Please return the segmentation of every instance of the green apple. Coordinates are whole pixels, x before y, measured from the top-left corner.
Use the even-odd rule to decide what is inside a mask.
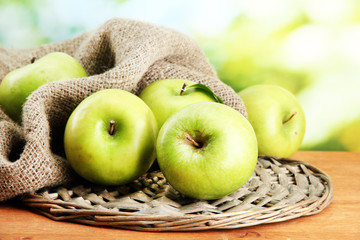
[[[180,109],[191,104],[201,102],[215,102],[218,100],[214,94],[209,93],[209,88],[205,92],[203,86],[198,88],[191,88],[191,86],[198,86],[201,84],[196,84],[195,82],[183,79],[163,79],[154,82],[149,85],[143,90],[139,96],[150,108],[153,112],[157,120],[158,127],[160,128],[169,117],[174,113]],[[189,91],[186,89],[190,87]]]
[[[160,168],[167,180],[176,190],[185,195],[192,198],[205,200],[216,199],[222,197],[235,191],[248,181],[252,174],[256,166],[258,153],[256,137],[253,128],[244,116],[239,112],[228,106],[218,103],[207,102],[192,104],[174,113],[164,124],[159,132],[156,146],[157,152],[157,160]]]
[[[91,182],[104,185],[118,185],[127,183],[137,178],[146,172],[150,168],[154,161],[156,156],[155,149],[157,132],[158,132],[156,120],[151,110],[138,96],[123,90],[117,89],[106,89],[95,93],[86,98],[77,106],[68,119],[65,129],[64,138],[64,146],[66,157],[74,170],[81,176]]]
[[[287,90],[281,87],[273,85],[254,85],[243,90],[238,93],[244,102],[248,114],[248,118],[254,129],[257,137],[259,154],[264,155],[270,155],[282,157],[288,157],[297,151],[302,142],[305,132],[305,114],[300,104],[294,95]]]
[[[52,52],[37,60],[33,59],[29,60],[29,64],[14,70],[7,74],[2,80],[0,86],[0,105],[4,112],[17,122],[21,122],[22,108],[28,96],[35,90],[42,85],[50,82],[75,78],[87,77],[87,73],[78,61],[68,54],[60,52]]]

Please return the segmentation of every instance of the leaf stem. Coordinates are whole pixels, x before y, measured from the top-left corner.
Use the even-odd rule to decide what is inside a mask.
[[[115,126],[115,121],[114,120],[110,120],[109,125],[109,134],[112,135],[113,135],[115,131],[115,127],[114,124]]]
[[[282,122],[282,124],[285,124],[291,120],[297,113],[298,112],[295,112],[289,117],[290,118]]]
[[[187,87],[186,83],[183,83],[182,88],[181,86],[180,96],[182,96],[185,91],[186,85]]]
[[[197,142],[188,134],[186,134],[186,139],[192,143],[196,148],[201,148],[201,145]]]

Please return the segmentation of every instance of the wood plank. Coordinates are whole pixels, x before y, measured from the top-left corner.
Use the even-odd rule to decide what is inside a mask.
[[[90,239],[151,239],[161,240],[164,239],[191,239],[202,240],[217,239],[221,240],[234,239],[327,239],[360,239],[360,153],[344,152],[335,152],[299,151],[291,158],[302,160],[308,162],[326,172],[332,179],[334,186],[334,200],[330,205],[319,214],[295,219],[284,222],[263,225],[233,230],[225,230],[194,232],[164,232],[160,233],[146,232],[142,232],[90,226],[66,222],[60,222],[51,220],[30,210],[14,200],[3,203],[0,203],[0,239]]]

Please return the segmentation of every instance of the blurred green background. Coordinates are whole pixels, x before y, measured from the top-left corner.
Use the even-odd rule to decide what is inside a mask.
[[[158,0],[151,1],[135,0],[0,0],[0,45],[8,49],[35,47],[46,43],[59,41],[73,37],[85,31],[95,28],[112,17],[126,17],[150,22],[175,29],[189,35],[197,41],[218,73],[220,79],[238,91],[254,84],[265,83],[280,85],[294,93],[303,107],[306,115],[307,129],[301,150],[335,150],[360,151],[360,1],[356,0],[228,0],[217,1],[195,0],[176,0],[172,1]]]

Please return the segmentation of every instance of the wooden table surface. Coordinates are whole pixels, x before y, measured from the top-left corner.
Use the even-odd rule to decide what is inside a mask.
[[[28,208],[13,200],[0,203],[0,240],[9,239],[73,239],[130,239],[135,240],[154,239],[158,240],[165,239],[188,239],[205,240],[216,239],[220,240],[235,239],[275,239],[280,240],[307,239],[360,239],[360,153],[348,152],[299,151],[291,158],[305,161],[325,171],[332,179],[334,186],[334,198],[332,203],[320,213],[283,222],[262,225],[232,230],[223,230],[192,232],[166,232],[158,233],[133,231],[89,226],[74,223],[55,221],[33,212]]]

